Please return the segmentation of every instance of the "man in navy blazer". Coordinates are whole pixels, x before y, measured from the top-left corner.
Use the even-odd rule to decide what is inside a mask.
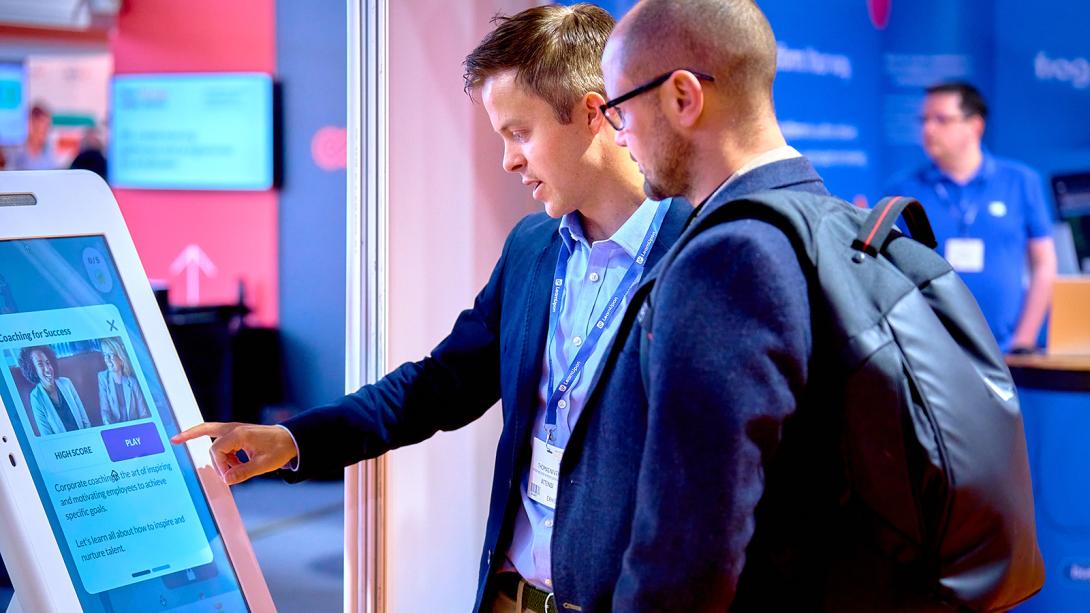
[[[537,7],[498,21],[498,25],[466,59],[466,90],[480,97],[496,132],[504,139],[504,169],[519,174],[546,211],[524,218],[510,233],[494,271],[471,308],[462,312],[449,335],[422,361],[404,364],[379,381],[324,407],[315,408],[276,426],[206,423],[175,436],[175,444],[202,435],[214,436],[213,456],[226,482],[235,483],[289,465],[285,478],[294,481],[366,459],[471,423],[501,399],[504,422],[497,450],[475,611],[555,611],[552,571],[567,562],[548,558],[558,489],[554,473],[577,423],[590,385],[636,283],[678,237],[692,209],[685,200],[644,201],[641,175],[625,150],[614,143],[615,133],[598,109],[605,100],[599,59],[614,20],[604,10],[588,5]],[[239,462],[236,452],[245,451],[250,461]]]

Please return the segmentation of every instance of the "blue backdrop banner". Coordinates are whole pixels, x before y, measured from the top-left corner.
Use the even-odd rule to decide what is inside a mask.
[[[1047,176],[1062,171],[1090,170],[1090,25],[1090,2],[998,0],[831,0],[803,3],[785,0],[759,1],[776,33],[779,55],[775,98],[782,129],[789,142],[808,155],[836,194],[851,200],[864,195],[872,202],[882,194],[882,186],[898,173],[927,162],[919,146],[919,113],[925,87],[943,80],[964,79],[978,85],[993,109],[984,140],[993,152],[1027,162]],[[635,3],[630,0],[616,0],[598,3],[618,18]]]

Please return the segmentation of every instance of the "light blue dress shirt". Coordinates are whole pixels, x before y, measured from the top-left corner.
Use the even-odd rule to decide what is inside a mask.
[[[532,435],[545,441],[545,422],[546,402],[553,391],[549,386],[549,369],[551,365],[555,385],[569,366],[634,260],[654,219],[659,203],[647,199],[611,238],[590,244],[584,233],[579,213],[564,215],[559,228],[563,248],[572,251],[566,272],[567,294],[557,320],[556,329],[547,341],[538,390],[538,408]],[[516,517],[512,542],[504,566],[506,570],[514,569],[527,581],[546,591],[552,591],[550,546],[555,512],[530,498],[527,492],[529,470],[525,468],[521,476],[521,508]],[[599,341],[565,399],[566,406],[557,410],[557,427],[551,445],[566,448],[572,430],[584,406],[590,385],[616,332],[622,317],[616,317],[603,332]],[[629,291],[618,311],[622,314],[631,297]]]

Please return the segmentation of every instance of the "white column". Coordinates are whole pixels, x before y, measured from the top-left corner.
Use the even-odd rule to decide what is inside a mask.
[[[510,15],[538,3],[532,0],[398,0],[375,7],[375,0],[350,0],[357,9],[349,18],[359,37],[350,47],[350,92],[349,145],[350,216],[349,221],[348,388],[373,380],[404,361],[421,359],[448,333],[459,312],[468,307],[487,280],[509,230],[524,215],[538,209],[517,177],[502,171],[502,143],[489,124],[485,110],[462,92],[463,59],[493,27],[489,20],[498,13]],[[346,612],[465,611],[473,604],[501,418],[498,406],[470,426],[388,454],[382,462],[364,463],[346,473]]]
[[[346,391],[350,392],[381,377],[386,368],[386,264],[388,187],[387,172],[387,0],[348,0],[348,173],[346,353]],[[345,516],[344,613],[381,613],[385,611],[385,460],[381,458],[348,467],[345,474]]]

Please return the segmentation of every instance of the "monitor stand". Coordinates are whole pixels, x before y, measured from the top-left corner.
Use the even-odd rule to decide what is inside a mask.
[[[13,594],[13,595],[8,605],[6,613],[23,613],[23,609],[19,603],[17,594]]]

